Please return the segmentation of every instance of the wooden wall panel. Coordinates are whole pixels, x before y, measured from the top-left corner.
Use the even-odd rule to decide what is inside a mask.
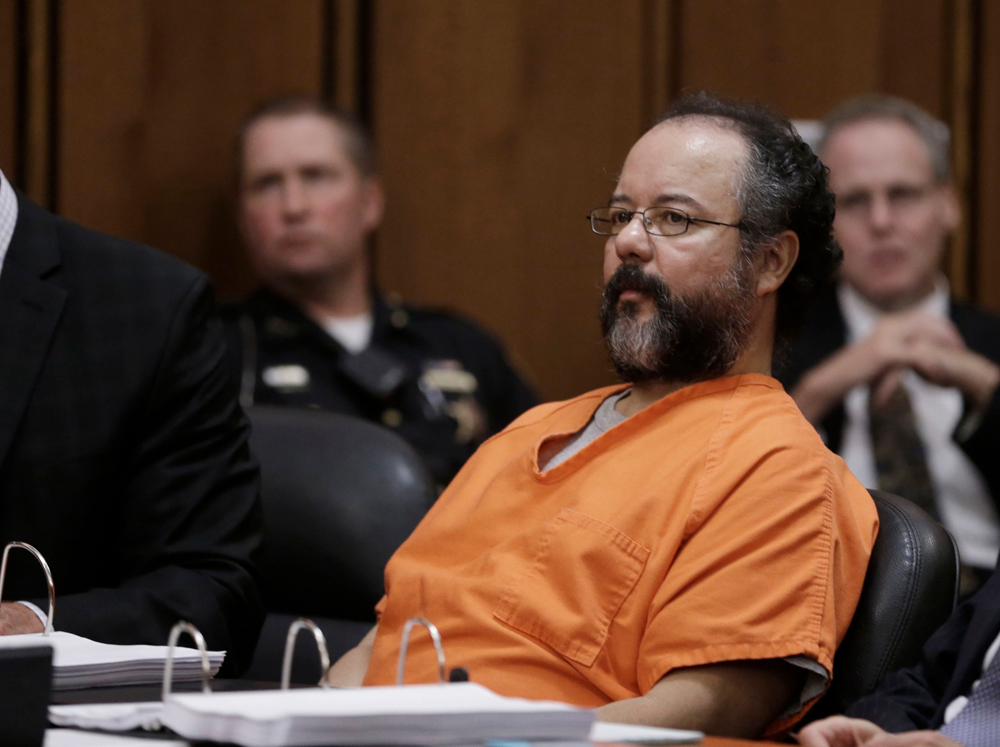
[[[54,86],[59,74],[57,67],[58,46],[56,36],[58,0],[24,0],[18,4],[19,40],[18,49],[19,59],[18,100],[22,110],[18,112],[19,181],[28,197],[49,208],[53,207],[57,164],[54,158],[54,139],[58,124],[55,108]]]
[[[1000,81],[1000,5],[991,2],[982,4],[981,31],[982,36],[978,92],[979,98],[978,136],[975,142],[978,167],[978,182],[979,220],[977,224],[977,251],[973,257],[974,281],[978,299],[987,306],[1000,311],[1000,192]]]
[[[796,0],[750,0],[734,3],[723,0],[687,0],[683,3],[678,77],[682,89],[705,89],[720,93],[764,100],[794,118],[820,118],[833,103],[857,92],[875,89],[878,52],[878,4],[869,0],[844,0],[835,4],[803,3]]]
[[[232,209],[232,163],[235,128],[248,109],[267,97],[290,92],[320,93],[324,75],[323,4],[320,0],[212,0],[62,0],[60,13],[59,162],[57,207],[62,214],[86,225],[156,245],[213,273],[221,296],[243,291],[252,283],[234,229]]]
[[[18,91],[18,58],[19,20],[16,0],[0,0],[0,168],[9,180],[15,181],[19,179],[18,173],[17,136],[19,110]]]
[[[949,124],[952,119],[953,76],[956,0],[879,0],[880,22],[877,91],[894,94],[912,100]]]
[[[951,82],[947,65],[951,36],[948,0],[840,0],[835,3],[804,3],[799,0],[684,0],[679,14],[681,20],[678,80],[682,88],[705,89],[736,96],[754,98],[769,102],[793,118],[820,118],[842,99],[868,92],[886,92],[907,96],[939,116],[947,116],[946,93]]]
[[[478,319],[503,337],[547,397],[566,397],[612,380],[604,356],[597,320],[603,242],[589,231],[583,216],[593,207],[607,201],[623,158],[646,124],[648,104],[644,88],[641,2],[617,2],[613,13],[600,0],[582,0],[569,4],[555,0],[482,0],[377,0],[374,13],[374,124],[380,164],[388,190],[387,217],[378,238],[378,271],[382,284],[416,302],[452,306]]]
[[[81,223],[157,245],[211,272],[223,297],[245,291],[252,282],[232,220],[232,148],[235,125],[253,103],[291,90],[324,94],[371,117],[390,203],[377,243],[377,271],[384,286],[416,302],[455,307],[499,332],[549,397],[563,397],[611,380],[597,326],[601,240],[589,234],[582,215],[607,198],[624,155],[652,117],[681,88],[703,88],[769,101],[794,117],[819,117],[844,97],[877,90],[907,96],[957,126],[973,216],[970,254],[953,255],[952,270],[969,273],[971,293],[1000,309],[1000,263],[986,249],[1000,243],[1000,219],[993,221],[991,207],[1000,197],[1000,151],[991,136],[1000,124],[1000,23],[995,6],[982,0],[843,0],[826,4],[779,0],[282,0],[0,0],[0,169],[21,165],[32,193]]]

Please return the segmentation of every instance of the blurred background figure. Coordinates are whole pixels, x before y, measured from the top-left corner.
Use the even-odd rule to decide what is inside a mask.
[[[381,295],[373,282],[368,241],[382,220],[384,199],[368,134],[352,116],[309,96],[275,99],[254,110],[239,128],[238,155],[239,227],[262,288],[247,300],[226,309],[234,363],[240,370],[242,404],[270,404],[320,408],[358,416],[392,428],[416,448],[438,486],[446,485],[479,444],[537,402],[535,396],[510,365],[500,344],[480,328],[451,314],[403,305],[399,299]]]
[[[380,287],[418,305],[454,310],[494,333],[545,400],[565,399],[614,382],[593,310],[600,301],[601,278],[577,232],[584,212],[604,200],[631,145],[683,90],[702,90],[767,102],[796,120],[817,120],[843,99],[867,93],[887,93],[912,100],[949,125],[953,134],[954,172],[965,219],[949,249],[946,268],[953,295],[1000,311],[1000,151],[995,135],[1000,125],[1000,5],[973,0],[888,0],[805,3],[788,0],[734,3],[729,0],[519,0],[286,0],[99,2],[91,0],[0,1],[0,168],[38,204],[84,225],[163,248],[207,272],[223,301],[244,298],[257,284],[234,219],[232,135],[247,112],[262,101],[290,93],[308,93],[357,114],[377,143],[378,169],[389,207],[378,229],[372,263]]]
[[[0,165],[13,183],[39,204],[82,225],[163,248],[207,272],[223,300],[243,299],[258,284],[234,220],[232,136],[245,114],[260,102],[292,92],[308,93],[357,114],[377,142],[378,170],[390,206],[378,229],[372,265],[380,287],[419,305],[451,309],[493,331],[546,400],[564,399],[613,382],[594,312],[602,281],[576,231],[584,211],[605,200],[617,166],[650,122],[684,90],[703,90],[768,102],[797,120],[815,120],[849,97],[882,92],[914,101],[952,129],[953,177],[965,218],[949,244],[945,268],[953,298],[1000,311],[1000,146],[1000,5],[976,0],[877,0],[873,2],[804,3],[784,0],[737,4],[727,0],[579,0],[575,2],[482,0],[323,0],[114,3],[11,0],[0,4]]]
[[[803,412],[867,487],[878,488],[909,498],[940,519],[956,536],[963,562],[963,592],[974,590],[994,567],[1000,547],[997,500],[1000,495],[1000,404],[996,395],[1000,374],[1000,319],[953,299],[941,269],[949,238],[960,222],[960,210],[950,172],[949,128],[912,103],[895,97],[866,97],[847,102],[828,117],[818,151],[831,172],[830,182],[837,199],[836,236],[845,251],[840,283],[811,312],[801,337],[792,345],[780,376]]]

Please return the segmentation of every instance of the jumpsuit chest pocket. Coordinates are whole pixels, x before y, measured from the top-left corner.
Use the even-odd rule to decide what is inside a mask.
[[[526,556],[514,560],[514,572],[493,613],[496,619],[547,644],[564,656],[585,666],[591,666],[605,643],[611,623],[624,601],[636,584],[651,551],[613,527],[576,511],[563,509],[541,528],[539,537],[531,546]]]

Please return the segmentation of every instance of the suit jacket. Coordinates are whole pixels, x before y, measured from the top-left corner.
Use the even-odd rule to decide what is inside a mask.
[[[199,626],[210,648],[227,649],[226,672],[237,673],[248,665],[263,618],[253,559],[261,540],[258,467],[247,448],[248,424],[237,402],[226,359],[224,336],[207,277],[180,261],[146,247],[91,231],[49,214],[19,194],[19,215],[0,281],[0,541],[21,540],[38,547],[52,568],[57,596],[53,627],[105,642],[165,644],[170,627],[182,618]],[[4,595],[7,600],[30,599],[46,610],[44,580],[27,553],[13,552]]]
[[[785,354],[778,357],[775,375],[790,393],[806,372],[820,363],[846,344],[847,340],[846,324],[840,310],[835,288],[830,287],[817,301],[805,318],[802,330]],[[1000,390],[988,405],[976,430],[959,444],[983,476],[994,502],[1000,504],[1000,416]],[[969,348],[1000,364],[1000,317],[980,311],[967,304],[951,301],[950,317]],[[835,452],[840,451],[846,419],[845,409],[842,403],[823,418],[822,425],[828,447]]]
[[[939,728],[942,724],[946,707],[957,697],[968,694],[974,680],[980,676],[985,653],[1000,632],[1000,572],[995,572],[981,590],[959,606],[945,624],[934,633],[925,645],[920,663],[915,666],[892,673],[885,678],[874,693],[854,703],[848,710],[848,715],[873,721],[891,732]]]

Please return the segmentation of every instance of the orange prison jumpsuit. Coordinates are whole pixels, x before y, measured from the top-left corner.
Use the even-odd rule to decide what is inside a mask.
[[[540,473],[536,456],[543,441],[579,432],[603,400],[623,387],[602,388],[568,401],[537,406],[480,447],[386,567],[386,596],[378,606],[380,620],[365,685],[395,683],[401,627],[410,616],[426,616],[441,630],[448,667],[466,666],[472,680],[504,695],[556,700],[592,707],[645,694],[671,669],[734,660],[808,656],[832,673],[834,653],[856,608],[878,524],[872,498],[836,455],[829,451],[776,379],[750,374],[706,381],[674,392],[609,430],[562,464]],[[418,627],[411,638],[406,682],[435,682],[438,669],[428,635]],[[789,727],[805,711],[771,725],[770,733]]]

